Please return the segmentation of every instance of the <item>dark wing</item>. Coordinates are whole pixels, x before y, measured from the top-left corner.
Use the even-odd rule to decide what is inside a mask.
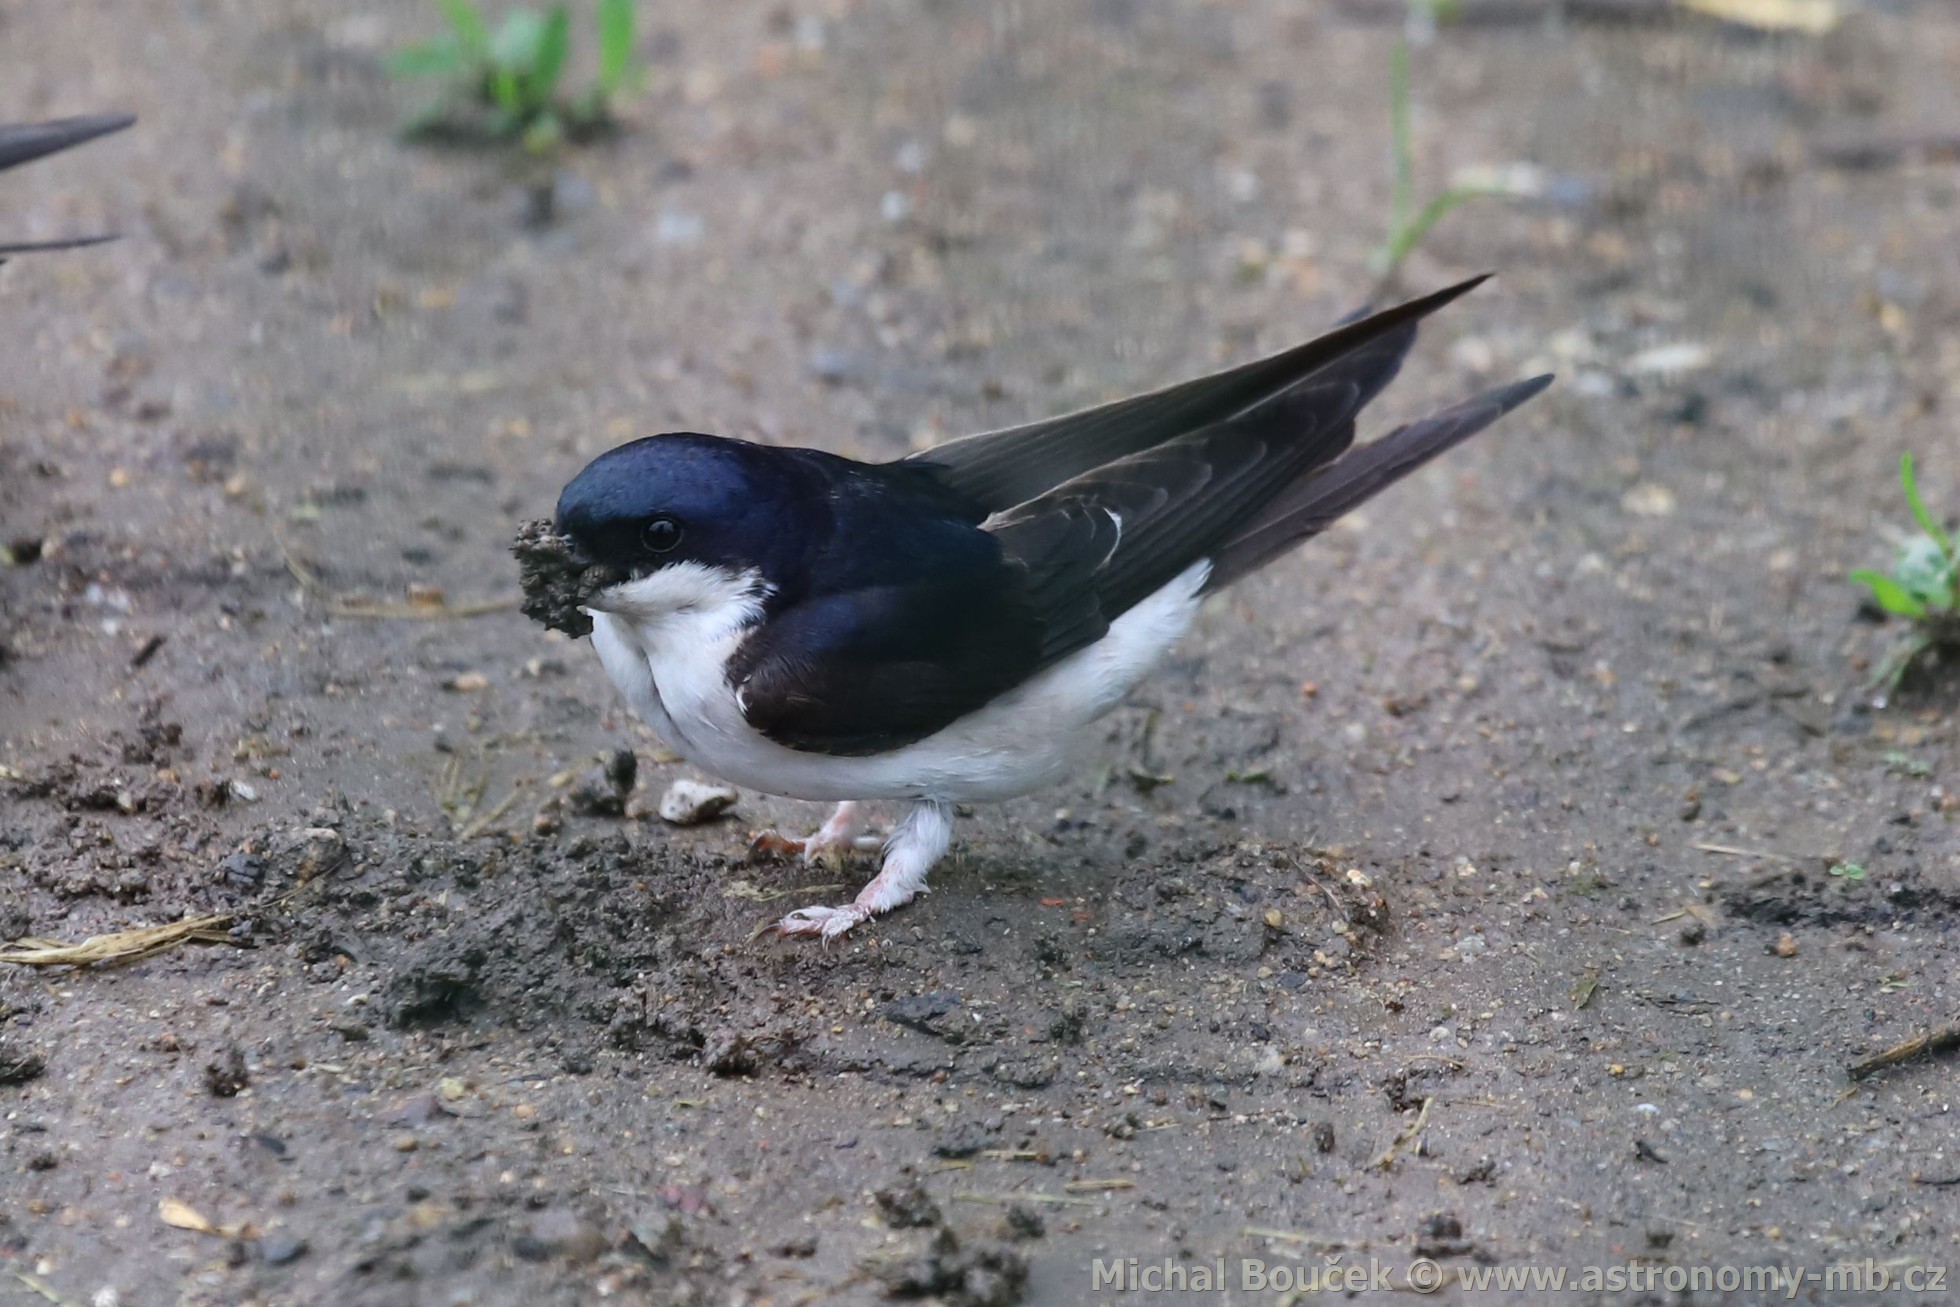
[[[45,241],[0,243],[0,257],[20,254],[80,248],[109,242],[118,238],[112,233],[87,236],[63,238]]]
[[[1315,376],[1222,423],[1170,440],[1088,472],[985,523],[1006,554],[1028,572],[1030,600],[1042,617],[1042,659],[1050,662],[1099,639],[1114,619],[1202,558],[1209,557],[1252,523],[1294,482],[1339,458],[1353,442],[1355,414],[1397,370],[1414,336],[1414,323],[1405,324],[1321,369]]]
[[[128,127],[136,121],[134,115],[120,114],[82,116],[31,124],[0,125],[0,170],[5,170]]]
[[[1225,371],[1147,394],[1031,424],[947,442],[902,461],[933,467],[950,489],[996,512],[1030,500],[1089,470],[1228,419],[1312,377],[1325,368],[1414,323],[1485,281],[1481,276],[1433,294],[1349,323],[1290,350]],[[1378,374],[1378,387],[1395,375],[1393,366]],[[1398,361],[1405,344],[1391,350]]]
[[[789,608],[755,628],[730,663],[729,677],[747,722],[775,742],[796,749],[851,757],[883,752],[929,736],[1024,680],[1039,664],[1040,624],[1023,596],[1019,574],[1003,562],[994,567],[896,585],[873,586],[814,598]]]
[[[83,116],[32,124],[0,125],[0,170],[8,169],[128,127],[136,121],[132,114]],[[77,248],[116,239],[113,235],[92,235],[34,242],[0,243],[0,257],[16,254]]]
[[[1273,500],[1214,554],[1207,588],[1220,589],[1294,548],[1379,491],[1476,433],[1544,390],[1554,378],[1548,374],[1492,390],[1420,421],[1401,427],[1295,482]]]

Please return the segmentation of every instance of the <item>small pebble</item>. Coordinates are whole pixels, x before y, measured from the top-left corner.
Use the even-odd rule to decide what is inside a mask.
[[[940,1224],[942,1217],[938,1206],[919,1184],[914,1183],[904,1189],[880,1191],[875,1194],[875,1200],[887,1226],[894,1229],[931,1227]]]
[[[296,869],[297,878],[303,883],[335,869],[348,858],[348,849],[345,840],[338,831],[327,827],[311,827],[300,832],[300,846]]]
[[[308,1252],[309,1244],[305,1239],[281,1232],[275,1232],[267,1235],[259,1241],[259,1254],[262,1261],[268,1266],[280,1266],[292,1263]]]
[[[734,1031],[723,1029],[709,1036],[701,1054],[701,1064],[713,1074],[726,1077],[752,1074],[760,1067],[761,1059],[746,1037]]]
[[[203,1073],[206,1089],[213,1097],[228,1098],[234,1097],[250,1085],[250,1078],[245,1058],[241,1049],[234,1047],[206,1066]]]
[[[681,826],[695,825],[718,818],[732,808],[739,799],[738,792],[729,787],[680,779],[671,785],[663,795],[658,808],[658,815],[668,823]]]
[[[535,1213],[528,1221],[526,1230],[515,1242],[515,1250],[528,1260],[543,1260],[551,1256],[563,1256],[575,1262],[591,1261],[605,1252],[606,1240],[600,1231],[567,1208],[549,1207]]]

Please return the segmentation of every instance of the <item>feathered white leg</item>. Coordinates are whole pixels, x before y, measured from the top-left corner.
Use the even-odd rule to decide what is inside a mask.
[[[780,935],[819,935],[826,941],[836,938],[861,922],[905,904],[927,888],[924,883],[930,868],[945,855],[950,845],[953,813],[949,803],[927,800],[918,802],[893,831],[887,842],[883,869],[849,905],[830,907],[815,906],[791,912],[774,926]]]

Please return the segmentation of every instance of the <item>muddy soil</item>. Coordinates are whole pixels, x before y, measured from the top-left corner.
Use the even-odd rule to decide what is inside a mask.
[[[757,923],[864,878],[748,858],[752,831],[814,824],[815,808],[747,794],[727,819],[681,830],[648,815],[668,782],[693,775],[629,718],[587,647],[522,619],[508,542],[590,455],[632,436],[687,428],[876,457],[1179,378],[1300,339],[1376,293],[1367,262],[1388,213],[1386,75],[1399,6],[841,1],[644,7],[651,80],[620,137],[551,162],[404,147],[392,131],[423,94],[384,75],[386,51],[433,28],[423,6],[200,0],[133,21],[125,5],[32,0],[1,15],[0,119],[130,108],[138,129],[3,179],[0,227],[22,238],[113,226],[120,244],[0,268],[7,360],[0,382],[0,936],[63,939],[223,913],[205,939],[117,969],[0,969],[0,1300],[92,1304],[1091,1301],[1095,1259],[1229,1261],[1236,1303],[1281,1300],[1237,1284],[1241,1257],[1291,1269],[1432,1258],[1445,1268],[1877,1264],[1894,1276],[1960,1261],[1954,1063],[1922,1060],[1852,1083],[1847,1063],[1960,1016],[1953,976],[1960,893],[1954,673],[1935,671],[1880,708],[1858,686],[1901,633],[1864,615],[1844,572],[1888,557],[1900,453],[1918,451],[1929,499],[1960,506],[1960,173],[1940,139],[1960,118],[1960,11],[1932,0],[1874,0],[1824,38],[1486,7],[1415,52],[1417,176],[1427,190],[1469,164],[1535,164],[1542,194],[1458,209],[1406,267],[1411,288],[1494,267],[1501,277],[1434,323],[1380,421],[1545,367],[1562,375],[1548,396],[1209,608],[1178,654],[1111,719],[1076,782],[968,817],[930,896],[830,948],[750,937]],[[1751,1301],[1748,1292],[1474,1293],[1452,1278],[1438,1301]],[[623,803],[590,774],[624,748],[639,765]]]

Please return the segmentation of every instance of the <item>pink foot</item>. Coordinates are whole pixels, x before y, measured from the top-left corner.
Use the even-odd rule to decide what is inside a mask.
[[[863,922],[909,902],[925,889],[926,872],[946,853],[950,843],[952,811],[950,805],[932,801],[920,801],[896,828],[886,846],[886,857],[882,870],[849,905],[808,907],[787,914],[770,929],[783,936],[816,935],[826,942],[836,939]]]
[[[806,935],[818,935],[825,943],[834,940],[873,915],[869,909],[853,904],[835,907],[813,907],[792,911],[773,926],[774,932],[783,936]]]

